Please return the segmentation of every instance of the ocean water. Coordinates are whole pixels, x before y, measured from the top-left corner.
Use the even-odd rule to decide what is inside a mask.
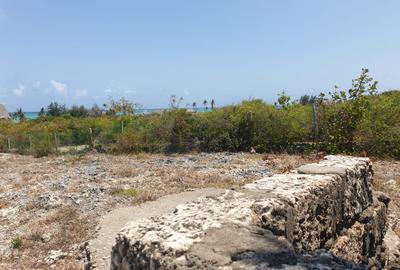
[[[37,118],[38,116],[38,112],[25,112],[25,116],[27,119],[31,119],[32,120]]]
[[[153,113],[161,112],[165,110],[170,110],[167,108],[164,108],[160,109],[136,109],[135,112],[136,115],[150,114]],[[34,119],[38,118],[38,112],[24,112],[27,119],[34,120]],[[206,108],[201,107],[194,110],[197,112],[206,112]],[[212,110],[209,107],[208,111]],[[193,110],[191,107],[189,110]]]

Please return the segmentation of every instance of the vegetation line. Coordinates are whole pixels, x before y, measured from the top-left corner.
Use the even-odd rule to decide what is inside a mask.
[[[40,118],[33,120],[24,120],[22,110],[17,112],[21,122],[0,121],[0,151],[17,151],[21,153],[33,153],[37,156],[47,155],[65,146],[84,145],[95,148],[99,151],[116,152],[139,152],[234,151],[280,152],[326,151],[328,153],[353,153],[400,158],[400,91],[391,91],[378,94],[376,81],[371,78],[367,69],[363,69],[361,75],[353,81],[350,89],[342,90],[336,87],[333,92],[317,96],[304,96],[294,101],[282,91],[279,96],[277,103],[272,105],[257,99],[244,101],[237,105],[215,108],[215,100],[211,101],[211,109],[201,113],[179,108],[180,99],[171,96],[171,110],[144,115],[134,115],[135,105],[124,99],[117,101],[112,100],[106,107],[108,112],[104,115],[98,107],[89,111],[82,107],[75,106],[68,111],[64,106],[53,102],[46,110],[42,109]],[[207,102],[202,103],[207,106]]]

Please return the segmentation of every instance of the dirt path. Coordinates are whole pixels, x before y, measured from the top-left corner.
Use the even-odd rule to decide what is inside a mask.
[[[100,227],[97,238],[90,241],[90,248],[92,256],[92,260],[97,269],[101,270],[110,269],[110,255],[111,249],[115,242],[115,238],[117,234],[124,226],[128,222],[135,220],[163,214],[174,210],[177,205],[186,203],[194,200],[199,197],[222,194],[223,190],[215,189],[201,189],[197,190],[164,196],[155,201],[147,202],[137,206],[120,208],[114,210],[104,216],[100,222]]]

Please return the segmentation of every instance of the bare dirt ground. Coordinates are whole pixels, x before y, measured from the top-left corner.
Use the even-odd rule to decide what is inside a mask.
[[[227,188],[238,187],[250,181],[275,173],[285,172],[304,164],[317,161],[318,157],[307,157],[291,155],[266,155],[237,153],[233,154],[228,153],[171,155],[153,155],[145,154],[116,156],[103,154],[89,153],[82,155],[67,155],[39,158],[9,154],[0,154],[0,269],[82,269],[87,255],[87,243],[101,234],[100,223],[103,217],[113,209],[135,205],[167,195],[202,188]],[[392,197],[395,204],[400,205],[400,161],[381,161],[374,161],[375,171],[375,188],[388,192]],[[394,206],[391,225],[394,231],[400,234],[400,224],[395,223],[399,216]]]

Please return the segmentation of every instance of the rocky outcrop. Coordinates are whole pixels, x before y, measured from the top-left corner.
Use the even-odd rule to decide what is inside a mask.
[[[386,215],[389,199],[382,194],[374,197],[371,190],[372,168],[369,159],[338,156],[328,156],[318,164],[305,165],[287,174],[276,175],[259,180],[247,185],[241,190],[226,191],[222,196],[201,198],[194,202],[178,206],[173,213],[136,221],[131,223],[121,231],[113,248],[111,259],[112,269],[277,269],[284,267],[288,269],[349,269],[382,268],[385,261],[385,248],[382,244],[386,228]]]

